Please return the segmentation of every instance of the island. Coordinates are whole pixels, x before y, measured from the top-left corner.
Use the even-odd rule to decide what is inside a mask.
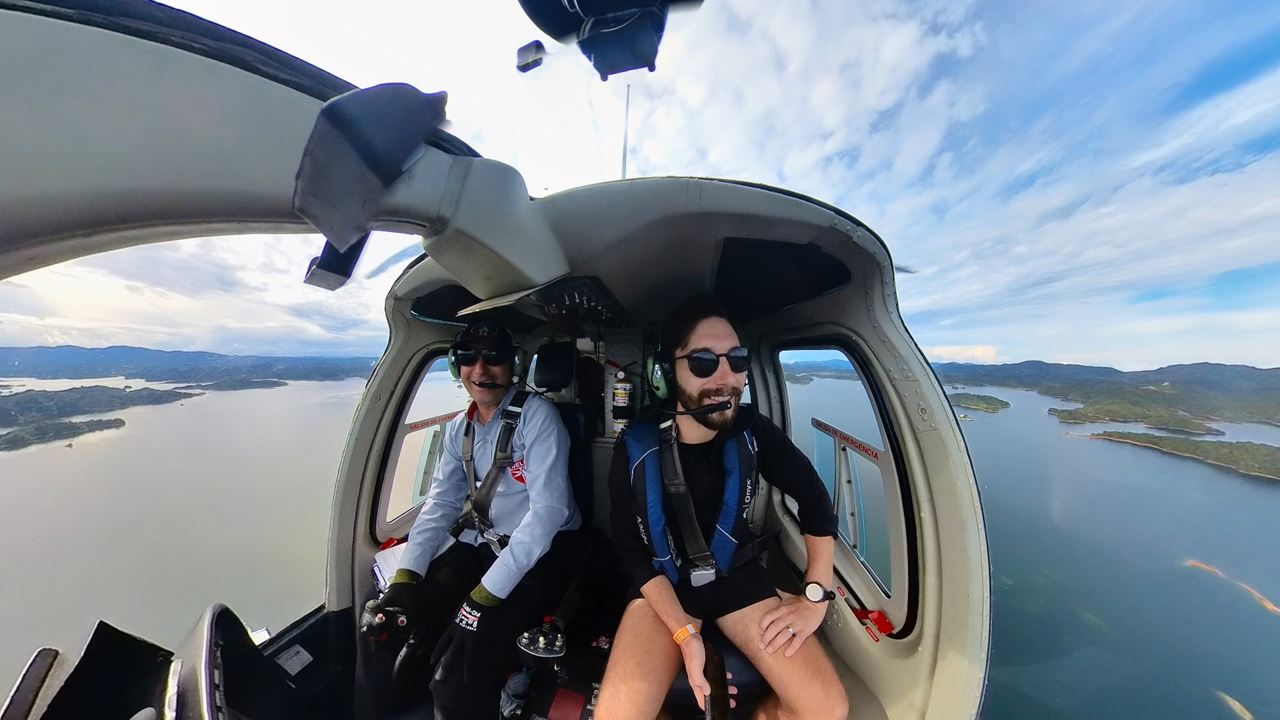
[[[1224,435],[1224,432],[1184,413],[1157,407],[1144,407],[1118,402],[1086,404],[1083,408],[1073,409],[1050,408],[1047,412],[1065,423],[1093,423],[1106,422],[1139,423],[1147,427],[1195,435]]]
[[[953,407],[959,407],[991,413],[996,413],[1011,406],[1008,402],[993,396],[963,392],[949,393],[948,397]]]
[[[39,444],[65,440],[94,432],[125,427],[124,419],[113,418],[100,420],[90,420],[81,422],[61,421],[41,422],[0,434],[0,451],[12,451]],[[66,447],[73,447],[70,443]]]
[[[1088,437],[1137,445],[1227,468],[1251,476],[1280,481],[1280,447],[1254,442],[1233,442],[1200,440],[1190,438],[1163,436],[1146,433],[1109,431],[1092,434]]]
[[[48,421],[86,415],[108,413],[135,406],[160,405],[189,399],[198,395],[191,393],[146,388],[130,391],[102,386],[85,386],[65,390],[53,391],[31,390],[0,396],[0,427],[18,427]]]
[[[262,389],[283,387],[289,384],[281,380],[259,379],[232,379],[200,384],[189,384],[176,387],[172,390],[181,391],[191,390],[200,391],[231,391],[253,389]]]

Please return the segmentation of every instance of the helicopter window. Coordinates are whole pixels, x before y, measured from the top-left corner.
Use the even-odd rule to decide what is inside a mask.
[[[784,349],[778,356],[785,380],[788,434],[814,465],[833,500],[841,540],[857,556],[888,597],[893,592],[894,580],[890,513],[901,508],[891,508],[885,479],[896,481],[892,457],[884,441],[883,422],[869,394],[863,374],[842,350],[831,348]],[[795,513],[794,503],[788,499],[788,506]]]
[[[395,436],[383,486],[391,489],[382,497],[384,522],[390,523],[422,502],[426,497],[435,466],[442,454],[445,423],[466,407],[468,400],[465,391],[449,372],[445,356],[438,356],[429,362],[421,376],[401,420]]]

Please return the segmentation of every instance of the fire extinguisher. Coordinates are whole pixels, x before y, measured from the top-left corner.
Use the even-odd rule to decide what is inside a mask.
[[[612,405],[613,431],[615,435],[620,434],[633,416],[633,408],[631,396],[632,390],[632,383],[628,380],[624,371],[619,370],[615,375],[612,393]]]

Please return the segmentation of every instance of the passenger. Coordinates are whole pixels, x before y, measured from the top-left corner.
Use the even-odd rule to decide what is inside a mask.
[[[740,402],[750,358],[722,307],[710,296],[690,298],[672,314],[663,328],[651,378],[660,397],[668,384],[672,399],[659,415],[632,423],[615,447],[610,477],[612,534],[634,588],[610,653],[595,715],[598,720],[643,719],[658,717],[677,671],[684,670],[701,708],[711,687],[704,676],[705,648],[699,633],[704,622],[714,622],[764,676],[775,693],[760,704],[754,717],[806,719],[847,717],[846,693],[815,634],[832,597],[835,520],[831,501],[815,469],[781,429]],[[745,514],[756,489],[756,468],[770,484],[796,500],[807,552],[806,595],[781,598],[759,556]],[[701,539],[692,548],[683,533],[679,504],[663,497],[664,460],[670,468],[681,467]],[[729,408],[702,414],[677,414],[721,403]],[[662,452],[668,446],[676,448],[674,464]],[[674,431],[669,445],[661,440],[664,431]]]
[[[537,624],[554,609],[573,566],[572,532],[582,524],[567,474],[569,438],[553,404],[540,397],[518,390],[513,373],[517,349],[508,330],[493,322],[476,322],[459,332],[450,350],[450,363],[472,400],[467,410],[446,424],[443,451],[432,478],[428,496],[412,528],[397,572],[385,594],[367,605],[361,624],[368,631],[379,614],[403,613],[408,619],[417,645],[431,650],[430,665],[436,669],[429,676],[422,667],[421,683],[429,682],[438,719],[497,718],[504,671],[518,663],[516,636]],[[504,423],[515,421],[506,462],[501,457]],[[451,532],[458,540],[445,547]],[[467,454],[473,457],[473,468],[467,468]]]

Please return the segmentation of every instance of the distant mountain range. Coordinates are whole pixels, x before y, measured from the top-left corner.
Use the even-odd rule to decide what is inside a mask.
[[[368,377],[377,359],[367,358],[240,356],[203,352],[166,351],[124,346],[102,348],[62,347],[0,348],[0,378],[77,379],[120,377],[145,381],[186,384],[170,389],[138,389],[88,386],[59,390],[27,390],[0,395],[0,428],[13,428],[0,434],[0,451],[20,449],[31,445],[77,437],[86,433],[125,426],[125,421],[117,418],[73,422],[66,418],[108,413],[136,406],[175,403],[207,392],[273,388],[285,385],[287,381],[328,381]]]
[[[1126,372],[1107,367],[1028,361],[1013,364],[991,365],[945,362],[932,364],[942,382],[949,385],[987,385],[1026,389],[1062,399],[1082,403],[1085,407],[1050,411],[1063,422],[1094,422],[1105,421],[1140,422],[1149,426],[1197,434],[1220,434],[1206,423],[1213,421],[1258,422],[1280,425],[1280,368],[1262,369],[1249,366],[1201,363],[1168,366],[1157,370]],[[848,361],[842,359],[797,361],[783,365],[788,381],[807,382],[816,377],[853,377]]]
[[[80,379],[124,376],[154,382],[208,383],[224,381],[271,380],[338,380],[354,377],[368,377],[377,358],[345,357],[285,357],[228,355],[206,352],[168,351],[126,346],[87,348],[75,346],[52,347],[0,347],[0,377],[24,377],[44,379]]]
[[[975,384],[984,380],[999,380],[1003,385],[1014,381],[1026,387],[1088,383],[1118,383],[1135,386],[1158,386],[1164,383],[1207,390],[1235,392],[1262,391],[1280,392],[1280,368],[1262,369],[1249,366],[1206,363],[1172,365],[1154,370],[1127,372],[1108,367],[1027,361],[1019,363],[996,365],[945,362],[932,364],[940,377],[949,382],[956,378]]]

